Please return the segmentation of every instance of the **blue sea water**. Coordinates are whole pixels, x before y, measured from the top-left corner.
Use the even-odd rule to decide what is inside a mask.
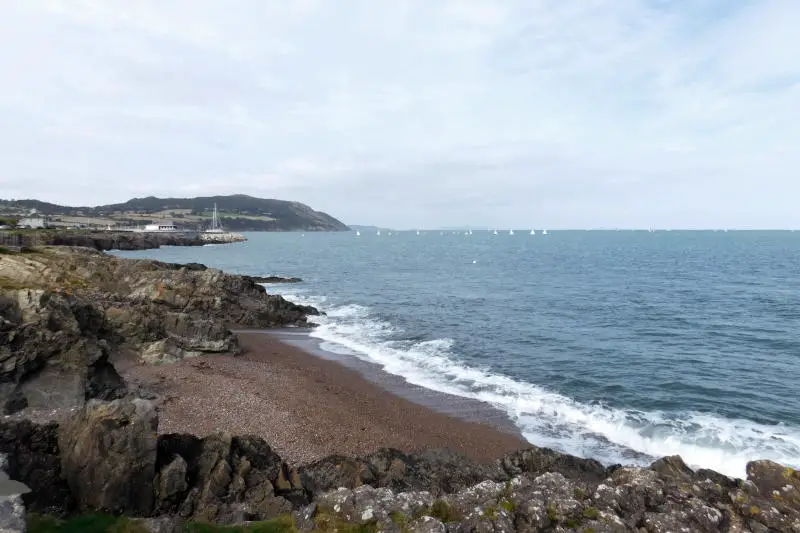
[[[645,463],[662,455],[681,454],[689,464],[743,477],[747,460],[767,458],[800,467],[800,232],[560,231],[548,235],[472,233],[428,231],[375,234],[335,233],[252,233],[246,243],[119,253],[129,257],[148,257],[177,262],[195,261],[239,274],[302,276],[302,284],[267,287],[291,300],[316,306],[327,313],[313,333],[330,350],[345,350],[415,384],[460,396],[483,400],[506,412],[531,442],[610,463]]]

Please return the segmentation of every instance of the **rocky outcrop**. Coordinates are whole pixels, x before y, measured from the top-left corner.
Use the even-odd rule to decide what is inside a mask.
[[[247,276],[257,283],[273,284],[284,283],[299,283],[303,281],[301,278],[293,277],[269,276],[264,277],[260,276]]]
[[[202,439],[184,435],[164,435],[159,440],[159,468],[155,482],[156,504],[156,514],[176,515],[182,519],[226,523],[240,523],[247,520],[261,520],[281,515],[292,510],[293,488],[282,485],[281,481],[288,468],[263,440],[255,437],[232,437],[224,435],[213,436]]]
[[[63,475],[80,510],[96,510],[118,514],[122,513],[137,516],[148,516],[153,509],[153,494],[152,485],[155,474],[157,446],[157,430],[158,420],[152,404],[145,400],[136,399],[129,402],[116,401],[109,403],[90,402],[87,407],[61,426],[58,439]]]
[[[296,470],[290,467],[260,438],[218,435],[201,439],[187,435],[154,435],[155,415],[149,402],[93,402],[61,427],[15,426],[25,436],[19,444],[8,438],[12,430],[0,422],[0,452],[9,453],[9,474],[33,489],[25,498],[31,509],[46,509],[59,500],[63,512],[101,510],[123,512],[147,519],[142,522],[164,531],[178,530],[186,520],[233,524],[291,515],[296,528],[302,531],[348,530],[439,533],[491,531],[629,533],[700,532],[797,533],[800,523],[796,471],[766,460],[748,464],[748,480],[735,480],[708,470],[693,471],[678,457],[664,458],[647,467],[603,467],[594,462],[535,447],[517,452],[486,466],[444,451],[409,455],[387,449],[361,459],[332,457]],[[54,485],[65,478],[69,497],[46,489],[42,474],[50,475]]]
[[[63,246],[84,247],[102,251],[113,250],[135,250],[154,249],[164,246],[201,246],[207,243],[198,232],[151,233],[73,230],[48,230],[46,231],[30,231],[19,233],[0,232],[0,245],[16,247]]]
[[[733,480],[717,475],[716,481],[690,469],[676,456],[656,463],[649,468],[617,468],[599,483],[581,474],[570,479],[560,472],[522,473],[503,482],[485,481],[449,494],[436,496],[427,491],[400,492],[366,485],[353,489],[340,488],[317,496],[313,504],[295,512],[296,523],[302,531],[325,530],[332,523],[358,524],[384,531],[449,532],[501,531],[562,532],[568,531],[622,533],[703,532],[796,532],[800,526],[800,508],[774,493],[765,493],[763,489],[771,489],[779,477],[796,475],[791,470],[762,462],[752,463],[748,469],[751,478],[747,481]],[[783,486],[783,493],[788,495],[794,489]]]
[[[3,420],[0,424],[0,452],[7,455],[7,474],[11,479],[21,481],[30,488],[31,492],[22,496],[29,511],[57,516],[72,512],[75,507],[74,499],[69,487],[62,476],[61,457],[58,441],[58,427],[56,423],[37,424],[27,420]]]
[[[238,341],[230,328],[266,328],[293,325],[308,325],[307,316],[319,314],[315,308],[292,304],[279,296],[268,294],[263,287],[248,277],[232,275],[197,264],[179,265],[154,261],[121,259],[86,249],[52,247],[25,253],[0,253],[0,413],[13,413],[26,408],[45,409],[81,407],[89,399],[111,400],[123,396],[127,390],[111,362],[131,353],[144,363],[170,363],[186,357],[217,353],[238,353]]]
[[[427,450],[418,454],[407,454],[393,449],[382,449],[363,458],[352,458],[340,456],[333,456],[300,468],[299,473],[304,486],[313,493],[325,492],[339,487],[354,488],[364,485],[389,488],[396,491],[423,490],[439,493],[447,493],[462,489],[486,479],[501,480],[506,478],[504,472],[496,465],[483,465],[447,450]]]
[[[15,412],[28,407],[35,409],[69,408],[81,406],[87,399],[96,398],[108,400],[123,396],[126,391],[125,384],[109,361],[113,340],[101,306],[64,293],[53,293],[38,289],[10,290],[0,296],[0,400],[3,413]]]

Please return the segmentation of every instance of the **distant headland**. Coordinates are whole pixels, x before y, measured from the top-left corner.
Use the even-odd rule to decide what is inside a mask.
[[[58,205],[33,199],[13,200],[0,200],[0,225],[23,225],[26,220],[31,227],[40,227],[101,229],[143,226],[168,220],[186,230],[202,230],[208,228],[212,220],[215,203],[218,210],[219,221],[228,231],[349,231],[348,226],[328,214],[317,211],[302,203],[273,199],[263,199],[241,194],[236,195],[184,198],[135,198],[123,203],[89,207],[75,207]]]

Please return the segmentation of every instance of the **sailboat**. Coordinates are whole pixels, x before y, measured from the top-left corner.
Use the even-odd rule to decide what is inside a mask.
[[[468,234],[469,235],[471,236],[473,233],[471,229],[469,229]]]
[[[493,235],[498,235],[498,234],[497,230],[494,230],[493,233]]]
[[[543,230],[542,234],[545,235],[549,234],[548,233],[546,229],[544,230]]]
[[[420,231],[418,229],[416,232],[416,235],[420,235]]]
[[[530,232],[530,235],[536,235],[536,233],[534,229],[533,228]]]
[[[214,234],[225,233],[221,226],[219,222],[217,211],[217,204],[215,203],[212,217],[212,221],[211,226],[205,233],[216,233]]]
[[[376,235],[379,236],[381,235],[380,229],[379,231],[378,229]]]
[[[514,235],[514,232],[512,228],[510,231],[509,229],[509,235],[512,236]]]
[[[356,235],[356,236],[360,236],[360,234],[361,236],[360,231],[357,230]]]

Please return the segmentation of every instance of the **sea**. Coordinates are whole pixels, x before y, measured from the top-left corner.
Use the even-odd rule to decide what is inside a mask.
[[[315,306],[326,313],[311,334],[323,349],[363,360],[414,385],[460,397],[483,401],[504,412],[529,442],[612,464],[646,464],[661,456],[679,454],[693,467],[710,468],[731,476],[744,477],[747,461],[768,458],[793,467],[800,467],[800,231],[586,231],[516,232],[386,231],[378,233],[250,233],[244,243],[119,252],[120,256],[153,258],[173,262],[198,262],[237,274],[299,276],[303,283],[266,287],[292,301]]]

